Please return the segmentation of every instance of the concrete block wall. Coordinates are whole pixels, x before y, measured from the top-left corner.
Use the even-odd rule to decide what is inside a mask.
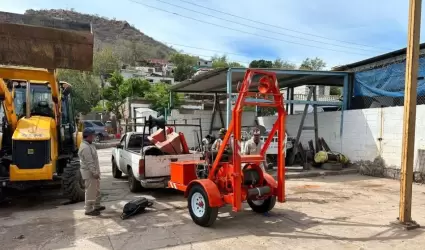
[[[324,138],[333,151],[341,152],[350,158],[351,162],[366,160],[373,161],[376,157],[381,156],[388,168],[399,169],[401,164],[402,131],[403,123],[403,107],[389,107],[387,108],[381,108],[345,111],[343,121],[343,133],[340,137],[340,130],[341,112],[326,112],[318,114],[319,131],[319,136]],[[415,147],[415,171],[420,171],[424,168],[425,160],[425,156],[422,156],[425,149],[425,131],[423,128],[425,125],[425,105],[418,105],[417,110]],[[286,118],[286,123],[287,131],[290,136],[296,136],[301,119],[301,115],[293,115]],[[301,142],[306,146],[308,141],[314,138],[314,131],[303,131],[301,137]],[[260,117],[258,121],[270,129],[276,118],[277,117]],[[307,114],[305,126],[313,125],[313,114]]]
[[[205,137],[209,132],[211,121],[212,123],[212,110],[194,110],[189,113],[180,113],[179,110],[172,110],[171,115],[167,117],[167,123],[171,125],[175,119],[175,124],[183,124],[185,123],[184,119],[186,119],[188,124],[199,124],[198,118],[201,118],[202,135]],[[197,141],[196,132],[200,136],[199,128],[195,127],[176,127],[177,132],[183,132],[185,136],[188,146],[191,147],[197,146]],[[242,118],[244,126],[255,126],[255,112],[244,112]],[[217,112],[214,121],[213,128],[217,128],[221,127],[221,123],[220,118]],[[223,112],[224,123],[226,123],[226,116]],[[213,131],[213,133],[217,133],[219,131]],[[202,138],[199,139],[202,140]]]

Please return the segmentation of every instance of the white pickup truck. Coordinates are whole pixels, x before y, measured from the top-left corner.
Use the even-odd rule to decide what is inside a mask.
[[[114,178],[121,178],[123,173],[128,176],[129,187],[131,192],[135,192],[140,191],[144,188],[163,188],[168,186],[168,182],[170,179],[170,163],[175,161],[200,160],[202,156],[202,153],[197,153],[174,155],[165,155],[157,148],[153,146],[147,138],[148,135],[141,132],[127,132],[122,138],[120,142],[112,152],[112,173]]]

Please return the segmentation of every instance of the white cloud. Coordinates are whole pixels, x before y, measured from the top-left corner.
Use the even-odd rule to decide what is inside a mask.
[[[267,48],[267,59],[278,57],[292,61],[299,62],[305,58],[318,56],[324,59],[330,66],[352,62],[383,53],[391,50],[377,51],[364,51],[360,49],[373,49],[302,34],[240,19],[197,7],[178,0],[161,0],[183,7],[223,18],[277,32],[300,37],[301,39],[279,35],[274,33],[261,31],[192,12],[162,3],[156,0],[136,0],[142,4],[133,3],[127,0],[118,1],[114,0],[104,1],[97,0],[89,1],[78,0],[68,1],[40,0],[36,5],[30,0],[2,0],[1,10],[6,11],[21,12],[28,8],[73,8],[77,11],[125,20],[134,25],[144,33],[160,41],[233,53],[241,53],[245,56],[229,54],[229,58],[236,61],[248,62],[254,59],[261,59],[261,48]],[[200,1],[186,0],[210,8],[297,31],[315,34],[319,36],[340,40],[350,41],[361,44],[366,44],[376,47],[399,49],[405,47],[406,39],[408,5],[407,1],[399,0],[359,0],[350,2],[334,0],[313,1],[309,0],[267,0],[263,1],[253,0],[204,0]],[[143,6],[145,4],[171,12],[234,29],[242,30],[246,32],[259,34],[255,36],[199,22]],[[173,46],[189,53],[210,56],[216,52]],[[258,37],[262,35],[293,42],[331,49],[329,50],[292,44],[282,41]],[[306,40],[315,40],[350,47],[355,47],[359,49],[349,49]],[[338,52],[331,50],[343,50],[366,55],[360,55]],[[252,54],[247,46],[252,46],[257,53]],[[275,55],[268,55],[271,49],[275,51]]]

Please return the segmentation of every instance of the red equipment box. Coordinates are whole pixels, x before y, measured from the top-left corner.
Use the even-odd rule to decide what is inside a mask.
[[[173,162],[170,164],[171,176],[171,182],[181,184],[187,186],[192,180],[197,179],[196,172],[196,165],[200,162],[198,161],[185,161],[183,162]]]

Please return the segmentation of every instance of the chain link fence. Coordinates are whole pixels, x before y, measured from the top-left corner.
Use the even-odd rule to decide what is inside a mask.
[[[405,77],[406,63],[404,59],[402,62],[391,63],[364,71],[354,72],[354,79],[353,98],[351,102],[351,109],[362,109],[383,107],[404,106],[404,99]],[[425,58],[423,55],[419,60],[419,62],[417,96],[417,105],[425,104],[425,83],[424,79],[425,73]]]

